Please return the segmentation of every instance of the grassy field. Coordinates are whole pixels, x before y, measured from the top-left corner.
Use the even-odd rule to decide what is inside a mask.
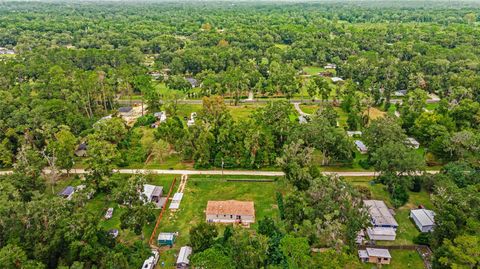
[[[318,73],[323,72],[327,71],[326,70],[325,68],[316,66],[307,66],[303,67],[303,70],[306,74],[311,75],[318,75]],[[328,71],[335,75],[335,70],[329,69]]]
[[[234,120],[240,120],[249,119],[255,110],[262,106],[262,104],[243,104],[237,106],[231,105],[227,105],[227,108],[232,116]],[[192,112],[198,112],[202,109],[202,105],[198,104],[180,104],[177,114],[181,117],[189,117]]]
[[[172,266],[175,260],[175,254],[177,254],[181,246],[188,244],[189,240],[189,230],[193,226],[206,220],[204,211],[208,200],[227,200],[234,199],[248,201],[246,200],[254,201],[257,221],[265,216],[269,216],[278,219],[279,215],[275,197],[277,191],[285,191],[283,184],[279,182],[228,182],[225,178],[234,179],[266,179],[259,177],[252,177],[240,176],[232,177],[196,175],[192,175],[188,180],[184,193],[184,196],[180,206],[180,210],[173,212],[167,212],[159,227],[159,232],[178,232],[179,235],[173,248],[165,250],[162,254],[159,263],[164,262],[168,267]],[[220,229],[220,234],[225,226],[221,225],[217,225]],[[250,227],[250,229],[256,229],[256,223]]]

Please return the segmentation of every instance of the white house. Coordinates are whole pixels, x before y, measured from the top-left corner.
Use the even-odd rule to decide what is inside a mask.
[[[184,269],[189,267],[189,256],[190,256],[192,252],[192,248],[188,246],[182,246],[180,250],[176,263],[176,268],[179,269]]]
[[[230,200],[226,201],[208,201],[206,211],[206,222],[232,223],[239,223],[248,225],[255,222],[255,215],[254,202],[250,201],[243,201]]]
[[[367,228],[367,234],[370,240],[381,241],[394,241],[396,237],[396,232],[394,228],[388,227],[375,227],[371,228]]]
[[[433,211],[424,209],[415,209],[410,211],[410,216],[414,221],[416,225],[421,232],[431,232],[434,228],[435,227],[435,223],[434,218],[435,214]]]

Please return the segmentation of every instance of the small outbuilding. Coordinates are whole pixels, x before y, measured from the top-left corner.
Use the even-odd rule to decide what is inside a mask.
[[[417,149],[419,148],[420,144],[416,139],[412,137],[408,137],[407,139],[406,137],[405,144],[408,146],[412,148]]]
[[[124,107],[120,107],[118,110],[119,113],[128,113],[132,111],[132,107],[128,106]]]
[[[61,196],[66,199],[69,200],[71,199],[75,191],[75,188],[72,186],[68,186],[62,190],[59,194],[59,196]]]
[[[421,232],[430,232],[434,229],[435,225],[435,221],[434,218],[435,214],[433,211],[425,209],[415,209],[410,211],[410,216],[413,220],[418,228]]]
[[[344,80],[342,78],[338,77],[332,77],[331,79],[333,83],[343,82]]]
[[[192,248],[188,246],[183,246],[180,250],[176,263],[176,268],[179,269],[184,269],[189,268],[189,256],[190,256],[192,252]]]
[[[108,232],[111,237],[112,235],[112,238],[114,238],[118,237],[119,233],[118,229],[110,229],[112,230],[108,230],[110,231]]]
[[[391,258],[392,258],[388,250],[389,249],[371,248],[366,248],[366,250],[360,250],[358,251],[358,255],[361,261],[364,262],[379,264],[390,264]]]
[[[169,206],[169,209],[173,211],[178,210],[180,206],[180,203],[183,197],[183,193],[175,193]]]
[[[396,237],[396,232],[394,228],[388,227],[374,227],[370,228],[367,228],[367,234],[370,240],[381,241],[394,241]]]
[[[186,78],[186,80],[190,83],[192,88],[195,88],[199,86],[199,83],[197,79],[190,77]]]
[[[87,154],[87,146],[86,142],[82,142],[81,145],[80,143],[74,153],[77,157],[85,157]]]
[[[407,90],[398,90],[394,92],[394,96],[399,97],[403,97],[407,94]]]
[[[366,154],[368,152],[368,148],[367,147],[363,142],[359,140],[355,140],[354,142],[358,151],[362,154]]]
[[[363,133],[360,131],[346,131],[347,135],[350,137],[358,136],[362,136]]]
[[[163,233],[159,233],[157,240],[158,240],[158,244],[161,246],[168,246],[172,247],[175,241],[177,233],[173,233],[161,232]]]
[[[329,63],[325,65],[324,68],[325,69],[336,69],[337,66],[335,65],[337,64]]]

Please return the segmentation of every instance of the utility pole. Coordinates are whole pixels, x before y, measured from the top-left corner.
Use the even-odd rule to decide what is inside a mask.
[[[222,156],[222,178],[224,178],[224,160]]]

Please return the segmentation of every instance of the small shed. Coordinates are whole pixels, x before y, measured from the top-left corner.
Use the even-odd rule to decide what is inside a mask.
[[[342,78],[338,77],[332,77],[331,79],[333,83],[343,82],[344,80]]]
[[[161,246],[168,246],[172,247],[175,241],[176,237],[176,233],[171,233],[163,232],[158,234],[158,244]]]
[[[359,140],[355,140],[354,142],[358,150],[361,154],[366,154],[368,152],[368,148],[367,147],[363,142]]]
[[[123,113],[129,113],[132,109],[132,107],[128,106],[124,107],[120,107],[118,110],[118,112]]]
[[[418,141],[414,138],[412,137],[408,137],[407,139],[406,137],[405,144],[408,146],[415,149],[418,149],[420,145]]]
[[[394,96],[399,97],[403,97],[407,94],[407,90],[398,90],[394,92]]]
[[[176,263],[176,268],[179,269],[185,269],[189,267],[189,256],[190,256],[192,252],[192,248],[188,246],[183,246],[180,250]]]
[[[329,63],[325,65],[324,68],[325,69],[336,69],[337,66],[335,65],[337,64]]]
[[[350,137],[358,136],[362,136],[363,133],[360,131],[346,131],[347,135]]]
[[[66,200],[70,200],[72,197],[75,191],[75,188],[72,186],[68,186],[62,190],[59,194],[59,196],[63,196],[61,197],[68,199]]]
[[[180,206],[180,203],[183,197],[183,193],[175,193],[170,204],[169,209],[173,211],[178,210]]]
[[[110,236],[111,234],[112,238],[114,238],[118,237],[119,233],[118,229],[110,229],[112,230],[108,230],[110,231],[108,232]]]
[[[190,83],[192,88],[195,88],[199,86],[199,83],[197,79],[190,77],[186,78],[186,80]]]
[[[77,157],[85,157],[87,153],[87,146],[86,142],[82,142],[81,145],[80,143],[74,153]]]
[[[435,225],[435,223],[434,218],[435,214],[433,211],[425,209],[415,209],[410,211],[410,216],[413,220],[418,228],[421,232],[430,232],[434,229]]]

